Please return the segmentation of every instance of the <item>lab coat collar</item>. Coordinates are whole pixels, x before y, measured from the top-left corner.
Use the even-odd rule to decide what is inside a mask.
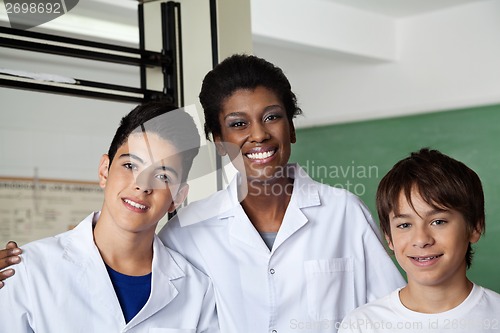
[[[309,221],[302,211],[304,208],[321,205],[319,193],[320,184],[312,180],[302,168],[297,164],[288,164],[287,170],[289,177],[294,178],[294,185],[291,200],[273,247],[273,251],[284,241]],[[245,215],[238,199],[238,187],[242,180],[238,172],[225,190],[219,191],[212,195],[207,199],[192,202],[186,209],[182,209],[178,212],[177,217],[181,227],[203,222],[215,218],[219,220]],[[258,233],[250,222],[247,217],[245,221],[238,221],[241,223],[234,223],[231,228],[231,235],[246,244],[264,251],[270,252]]]
[[[319,193],[319,184],[311,179],[303,169],[297,164],[289,164],[287,167],[287,175],[294,180],[293,192],[282,223],[272,248],[271,255],[284,241],[310,221],[302,210],[308,207],[317,206],[321,204]],[[242,207],[238,204],[235,208],[227,211],[219,216],[220,219],[239,216],[245,219],[231,224],[230,231],[231,236],[248,245],[262,251],[269,253],[269,249],[267,248],[258,232],[253,226],[244,212]],[[229,186],[227,191],[231,198],[231,202],[237,202],[237,183],[239,179],[235,177]]]
[[[107,271],[98,249],[94,242],[93,235],[93,228],[99,217],[100,213],[96,212],[91,214],[71,231],[67,238],[63,239],[64,245],[63,258],[75,265],[75,278],[88,290],[93,300],[107,310],[110,317],[114,318],[118,327],[125,327],[125,322],[118,299],[115,293]]]
[[[291,200],[295,201],[298,208],[303,208],[320,205],[319,184],[310,178],[308,175],[298,164],[295,163],[286,165],[286,173],[288,177],[294,179],[294,185]],[[241,175],[238,173],[233,179],[229,185],[225,193],[228,200],[226,205],[228,210],[219,216],[222,218],[232,216],[229,208],[239,204],[237,195],[238,191],[238,186],[241,182]]]
[[[109,314],[114,317],[120,327],[126,326],[123,315],[116,295],[110,279],[101,278],[108,275],[105,265],[94,242],[93,235],[93,226],[97,222],[100,212],[91,214],[77,226],[73,230],[71,234],[65,239],[63,258],[76,265],[75,277],[88,287],[93,299],[109,310]],[[152,285],[149,299],[141,311],[128,323],[126,327],[131,328],[150,317],[163,308],[175,298],[179,292],[171,281],[183,278],[187,275],[175,261],[169,251],[155,234],[153,243]]]
[[[180,209],[177,213],[177,218],[181,227],[183,227],[205,221],[215,217],[224,217],[233,208],[239,204],[237,197],[237,178],[236,176],[226,190],[218,191],[213,194],[207,199],[203,199],[189,203],[189,206],[185,209]],[[207,206],[207,202],[211,202],[211,206]]]
[[[292,199],[296,200],[297,205],[299,208],[303,208],[322,205],[321,204],[319,193],[320,184],[311,179],[305,170],[301,167],[297,163],[287,165],[287,169],[289,177],[294,179],[294,187],[292,195]]]
[[[292,195],[284,217],[271,251],[273,253],[291,236],[309,222],[309,220],[302,210],[304,209],[321,205],[319,193],[319,184],[311,179],[305,171],[297,164],[289,164],[287,167],[287,172],[289,177],[294,179],[294,185]]]
[[[176,262],[168,250],[163,244],[159,238],[155,235],[153,246],[154,255],[153,256],[153,270],[150,296],[147,302],[138,314],[126,325],[131,328],[147,319],[168,305],[179,293],[172,281],[183,278],[187,275]]]

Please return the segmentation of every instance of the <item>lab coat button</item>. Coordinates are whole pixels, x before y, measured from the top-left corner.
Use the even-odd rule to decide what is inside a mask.
[[[275,270],[274,269],[270,269],[270,273],[273,274],[275,273]],[[273,332],[275,332],[274,330]]]

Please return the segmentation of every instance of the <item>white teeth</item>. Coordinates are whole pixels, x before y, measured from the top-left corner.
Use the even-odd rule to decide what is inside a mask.
[[[251,159],[264,159],[269,157],[273,155],[274,153],[274,151],[267,151],[269,152],[265,152],[261,153],[262,152],[256,153],[252,153],[246,154],[247,157]]]
[[[420,261],[427,261],[431,260],[435,258],[437,258],[437,256],[432,256],[430,257],[414,257],[415,260]]]
[[[128,199],[124,199],[125,202],[136,208],[142,209],[143,210],[147,208],[146,206],[139,204]]]

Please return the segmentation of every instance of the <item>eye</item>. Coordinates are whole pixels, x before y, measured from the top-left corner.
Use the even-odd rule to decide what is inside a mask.
[[[267,115],[264,119],[265,122],[276,120],[282,118],[282,116],[278,114],[269,114],[271,115]]]
[[[159,174],[155,176],[155,178],[165,183],[170,183],[170,177],[168,175],[164,174]]]
[[[234,120],[236,121],[233,121],[229,123],[229,127],[242,127],[246,125],[247,124],[243,121],[239,120]]]
[[[441,219],[437,219],[437,220],[432,221],[431,225],[443,225],[447,223],[447,221]]]
[[[134,164],[130,162],[126,162],[128,163],[124,163],[123,166],[125,168],[131,170],[137,170],[137,166]]]
[[[412,225],[409,223],[400,223],[402,224],[398,224],[396,227],[396,228],[401,229],[405,229],[410,227]]]

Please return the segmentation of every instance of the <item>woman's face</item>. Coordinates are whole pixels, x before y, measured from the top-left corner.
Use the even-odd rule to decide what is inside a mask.
[[[282,102],[273,91],[260,86],[254,89],[241,89],[236,91],[223,102],[219,118],[221,133],[214,137],[218,152],[223,155],[228,154],[232,161],[241,153],[244,167],[235,165],[240,172],[246,172],[246,178],[265,181],[286,175],[286,165],[289,159],[291,151],[291,143],[295,143],[295,130],[292,122],[288,120],[286,111]]]

